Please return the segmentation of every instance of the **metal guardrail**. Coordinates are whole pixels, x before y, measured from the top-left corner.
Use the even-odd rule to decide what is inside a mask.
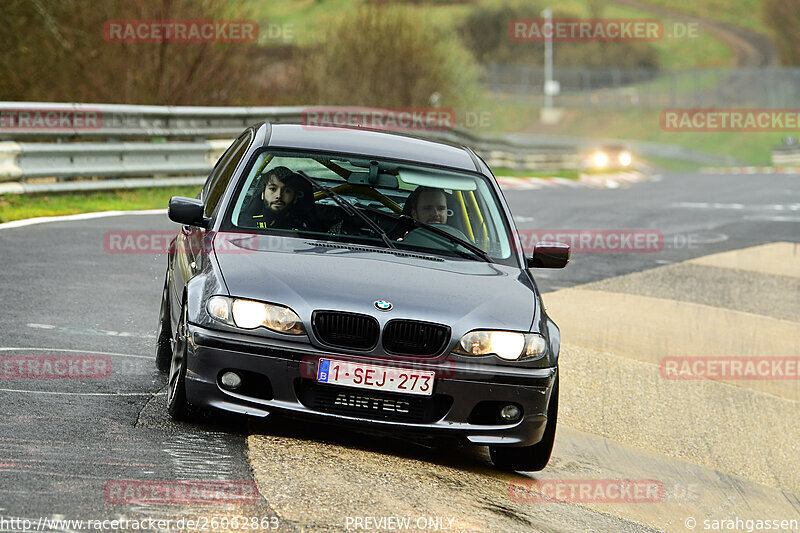
[[[713,154],[680,146],[646,141],[621,141],[613,139],[579,138],[556,136],[548,136],[513,134],[507,134],[502,137],[513,145],[528,145],[538,143],[547,144],[551,146],[567,146],[574,150],[581,152],[594,150],[605,145],[624,145],[637,156],[680,160],[695,163],[699,165],[737,165],[741,163],[732,156]]]
[[[103,179],[113,179],[114,189],[131,187],[131,181],[122,182],[121,178],[206,176],[213,165],[234,138],[250,125],[263,121],[275,123],[301,123],[308,107],[211,107],[9,102],[0,102],[0,193],[21,193],[39,190],[93,190],[111,188]],[[420,130],[410,132],[419,136],[469,146],[485,159],[490,166],[524,170],[554,170],[580,167],[579,145],[598,145],[598,141],[518,135],[479,136],[459,127],[444,131]],[[704,164],[736,164],[732,158],[716,158],[702,153],[697,161]],[[41,187],[26,181],[50,177],[58,182]],[[76,178],[101,178],[89,181],[69,182]],[[661,149],[676,150],[667,145]],[[148,182],[136,179],[135,184]]]
[[[140,139],[165,138],[210,139],[234,139],[247,127],[259,121],[280,122],[299,122],[306,107],[216,107],[127,105],[109,104],[5,102],[0,102],[0,113],[5,116],[27,119],[26,125],[14,128],[5,123],[0,129],[0,140],[15,140]],[[84,118],[83,123],[76,127],[69,127],[68,122],[59,121],[71,113]],[[39,118],[41,126],[33,122]],[[52,127],[45,122],[50,118]],[[53,113],[49,118],[45,113]]]
[[[556,67],[552,76],[559,84],[559,93],[552,96],[553,106],[563,108],[602,109],[646,109],[661,110],[665,108],[769,108],[794,109],[800,96],[800,67],[760,67],[665,69],[640,68],[624,69],[605,67]],[[543,67],[489,64],[485,65],[483,83],[497,101],[512,101],[538,108],[544,103],[543,87],[546,76]]]
[[[773,148],[771,155],[771,161],[772,165],[777,167],[800,166],[800,144],[794,136],[788,136],[784,138],[782,145]]]
[[[132,143],[12,143],[6,142],[0,148],[6,160],[4,177],[19,178],[40,178],[44,177],[67,178],[134,175],[175,174],[206,174],[214,161],[209,160],[209,154],[214,150],[209,142]]]
[[[185,107],[8,102],[0,104],[0,141],[0,170],[0,182],[17,181],[14,185],[0,185],[0,192],[25,192],[43,189],[24,182],[36,178],[53,178],[60,181],[78,178],[113,178],[207,174],[230,143],[247,126],[263,121],[275,123],[301,123],[307,107]],[[481,138],[459,128],[447,131],[414,131],[420,136],[472,146],[492,164],[517,169],[549,169],[577,167],[578,157],[574,146],[552,145],[538,141],[524,146],[502,138]],[[90,190],[109,187],[94,180],[83,184],[72,183],[69,187],[49,185],[48,190]],[[116,181],[122,187],[130,184]]]

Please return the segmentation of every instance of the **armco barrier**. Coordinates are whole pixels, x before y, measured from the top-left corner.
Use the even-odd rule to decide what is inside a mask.
[[[91,190],[139,186],[143,183],[169,184],[169,176],[205,176],[233,139],[248,126],[263,121],[275,123],[301,123],[305,107],[239,107],[141,106],[106,104],[87,104],[0,102],[0,182],[14,182],[0,185],[0,193],[22,193],[38,191]],[[577,167],[579,160],[576,146],[561,142],[550,145],[540,139],[526,141],[505,136],[477,136],[457,127],[446,131],[414,131],[414,135],[469,146],[484,158],[490,166],[526,170],[545,170]],[[56,183],[30,184],[25,181],[53,177]],[[119,178],[139,178],[157,176],[157,180],[124,180]],[[74,178],[103,178],[90,181],[69,181]],[[111,186],[103,182],[114,180]]]
[[[0,102],[0,140],[14,140],[135,139],[168,138],[199,139],[234,139],[248,126],[260,121],[279,122],[300,122],[304,107],[206,107],[184,106],[151,106],[103,104],[17,102]],[[90,123],[84,121],[71,127],[59,121],[58,113],[88,115],[96,119]],[[54,114],[53,121],[48,120],[49,114]],[[20,118],[28,119],[20,126]]]
[[[777,167],[796,166],[800,166],[800,145],[795,141],[789,144],[786,144],[773,148],[771,155],[771,162],[773,166]]]
[[[9,152],[15,155],[16,163],[6,167],[11,169],[10,176],[0,176],[0,180],[4,181],[11,177],[37,178],[44,177],[66,178],[77,177],[109,177],[162,174],[206,174],[214,163],[207,158],[213,147],[208,142],[132,143],[82,143],[14,143],[1,159],[8,161],[11,157]]]
[[[93,190],[109,188],[127,188],[147,183],[169,184],[170,177],[205,176],[231,141],[250,125],[263,121],[275,123],[302,123],[305,106],[283,107],[227,107],[149,106],[106,104],[0,102],[0,193],[23,193],[41,189],[50,192],[62,190]],[[520,170],[551,170],[580,168],[580,151],[588,151],[612,140],[510,134],[477,136],[462,127],[442,131],[413,131],[413,135],[468,146],[486,160],[490,167]],[[635,154],[691,161],[708,166],[727,166],[739,164],[734,158],[710,154],[676,146],[645,142],[626,142]],[[54,178],[55,182],[44,184],[26,183],[37,178]],[[73,178],[100,178],[90,181],[69,181]],[[123,178],[156,178],[156,181]],[[795,155],[785,154],[794,161]]]

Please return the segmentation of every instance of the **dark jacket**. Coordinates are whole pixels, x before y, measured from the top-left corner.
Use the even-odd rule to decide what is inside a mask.
[[[291,212],[294,206],[292,206],[281,212],[276,214],[266,208],[262,208],[261,213],[252,215],[253,227],[264,229],[272,228],[273,229],[298,230],[305,230],[309,229],[309,224]]]

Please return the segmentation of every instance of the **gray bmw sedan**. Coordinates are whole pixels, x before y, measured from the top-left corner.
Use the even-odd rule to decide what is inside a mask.
[[[563,268],[569,260],[569,247],[556,243],[541,243],[526,258],[502,193],[488,166],[470,149],[399,134],[362,129],[262,123],[246,130],[219,159],[197,198],[172,198],[168,217],[183,226],[170,246],[160,314],[156,356],[158,368],[168,373],[168,411],[174,418],[186,418],[194,408],[208,408],[260,417],[283,416],[436,437],[458,437],[477,445],[489,445],[493,462],[499,468],[530,471],[544,469],[552,451],[557,417],[559,329],[546,313],[530,268]]]

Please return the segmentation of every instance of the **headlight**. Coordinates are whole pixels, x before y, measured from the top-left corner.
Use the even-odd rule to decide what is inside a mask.
[[[207,310],[212,317],[226,324],[243,329],[254,329],[262,326],[276,332],[297,335],[306,333],[301,320],[294,311],[287,307],[244,299],[237,299],[220,296],[212,296],[207,303]]]
[[[548,344],[544,337],[538,334],[529,334],[527,337],[525,355],[534,359],[542,356],[547,352]]]
[[[245,329],[254,329],[266,323],[268,313],[266,305],[259,302],[248,300],[240,300],[238,299],[233,301],[232,308],[232,313],[236,326]]]
[[[621,153],[620,151],[618,158],[619,164],[626,167],[631,165],[632,161],[632,156],[630,152],[626,151],[622,151]]]
[[[599,168],[605,168],[608,164],[608,157],[606,153],[599,151],[594,154],[593,159],[594,165]]]
[[[212,296],[207,303],[207,310],[211,316],[222,322],[228,323],[230,320],[230,303],[228,298],[220,296]]]
[[[454,350],[457,353],[465,355],[488,355],[492,354],[505,360],[517,360],[521,358],[538,358],[545,354],[547,349],[547,342],[541,335],[533,333],[527,334],[505,331],[472,331],[463,336]]]

